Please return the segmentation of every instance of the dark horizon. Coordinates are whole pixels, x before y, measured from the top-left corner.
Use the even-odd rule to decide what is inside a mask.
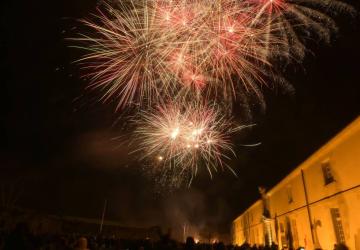
[[[96,1],[66,1],[52,2],[39,1],[32,3],[19,1],[2,3],[1,20],[2,34],[1,47],[5,56],[1,59],[2,73],[5,88],[3,92],[2,118],[4,139],[1,144],[0,180],[9,188],[13,185],[19,195],[15,205],[47,213],[94,218],[100,218],[104,199],[108,200],[107,219],[116,220],[127,226],[145,226],[160,225],[165,229],[169,227],[178,228],[185,222],[200,230],[209,229],[215,232],[228,232],[232,220],[246,208],[259,198],[258,186],[272,187],[346,126],[360,114],[360,89],[359,78],[360,38],[359,17],[352,18],[338,16],[339,32],[333,38],[330,46],[313,40],[310,46],[314,54],[308,53],[302,65],[289,65],[285,71],[285,76],[294,88],[295,93],[286,93],[280,88],[264,87],[267,108],[263,112],[253,103],[254,114],[251,121],[257,124],[254,128],[244,133],[238,141],[244,144],[258,142],[263,143],[257,147],[236,146],[237,158],[230,163],[239,175],[236,179],[229,171],[220,172],[211,180],[205,172],[198,175],[190,188],[185,187],[171,192],[159,191],[144,172],[140,162],[128,155],[129,148],[114,138],[119,136],[126,121],[117,118],[122,114],[114,110],[115,103],[98,103],[95,92],[85,91],[86,81],[80,79],[77,65],[72,63],[79,52],[70,48],[66,38],[78,28],[76,19],[84,17],[95,11]],[[353,1],[358,11],[360,4]]]

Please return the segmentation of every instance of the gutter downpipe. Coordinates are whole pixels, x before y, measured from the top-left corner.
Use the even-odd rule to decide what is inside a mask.
[[[304,190],[306,205],[308,215],[309,225],[310,225],[311,237],[314,249],[319,249],[320,247],[319,245],[318,247],[318,243],[315,239],[314,230],[314,226],[312,222],[312,218],[311,213],[308,196],[308,192],[306,187],[305,178],[304,172],[302,168],[301,171],[302,182]]]

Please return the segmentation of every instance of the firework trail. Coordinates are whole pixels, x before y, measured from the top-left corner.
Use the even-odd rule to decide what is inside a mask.
[[[331,17],[339,13],[345,13],[354,15],[355,11],[353,7],[345,3],[338,0],[249,0],[249,2],[254,9],[256,14],[253,20],[253,24],[263,23],[267,23],[269,27],[273,27],[266,32],[267,38],[275,30],[273,34],[283,41],[283,46],[275,46],[267,48],[269,56],[276,54],[277,56],[300,61],[304,57],[306,49],[305,44],[307,38],[315,37],[316,39],[330,42],[331,33],[337,31],[337,25]]]
[[[215,172],[221,169],[227,168],[235,174],[235,172],[223,161],[235,154],[232,148],[231,138],[235,133],[248,126],[237,126],[234,121],[222,112],[217,105],[208,106],[194,103],[175,104],[177,103],[157,107],[148,111],[141,111],[139,115],[134,121],[136,127],[135,132],[133,137],[139,146],[137,151],[141,151],[143,156],[148,162],[162,173],[165,174],[165,178],[174,179],[176,183],[182,180],[187,180],[190,184],[193,177],[197,174],[199,166],[204,166],[211,176]]]

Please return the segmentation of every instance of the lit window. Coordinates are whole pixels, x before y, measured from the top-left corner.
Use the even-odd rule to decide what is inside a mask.
[[[322,166],[322,169],[324,180],[325,185],[327,185],[335,181],[335,180],[332,173],[330,161],[328,160],[323,162],[321,168]]]
[[[344,233],[341,219],[340,212],[338,208],[331,208],[330,210],[332,218],[335,234],[337,242],[338,243],[345,243],[345,237]]]
[[[287,240],[283,234],[281,237],[281,239],[282,247],[285,248],[287,248]]]
[[[292,193],[291,186],[289,186],[286,188],[288,200],[288,203],[292,203],[293,202],[293,198]]]

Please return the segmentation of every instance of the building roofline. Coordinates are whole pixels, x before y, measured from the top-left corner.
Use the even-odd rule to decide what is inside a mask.
[[[238,221],[236,220],[240,219],[241,216],[247,212],[261,203],[262,201],[263,200],[259,199],[258,200],[253,203],[253,204],[241,213],[242,214],[238,216],[232,221]]]
[[[271,196],[275,192],[280,188],[287,184],[292,177],[299,174],[303,170],[308,168],[315,162],[321,160],[325,156],[331,152],[337,146],[343,141],[350,136],[359,130],[360,130],[360,115],[356,119],[343,129],[331,139],[316,151],[310,156],[302,163],[292,171],[284,178],[271,189],[266,193]]]
[[[360,130],[360,115],[357,118],[344,128],[332,138],[311,155],[303,162],[297,167],[293,170],[284,178],[279,182],[271,189],[267,193],[267,195],[271,195],[288,183],[291,178],[299,174],[303,170],[309,168],[313,163],[320,160],[329,153],[344,140],[359,130]],[[260,199],[255,202],[238,216],[233,220],[234,222],[241,218],[243,214],[247,212],[257,205],[262,200]]]

